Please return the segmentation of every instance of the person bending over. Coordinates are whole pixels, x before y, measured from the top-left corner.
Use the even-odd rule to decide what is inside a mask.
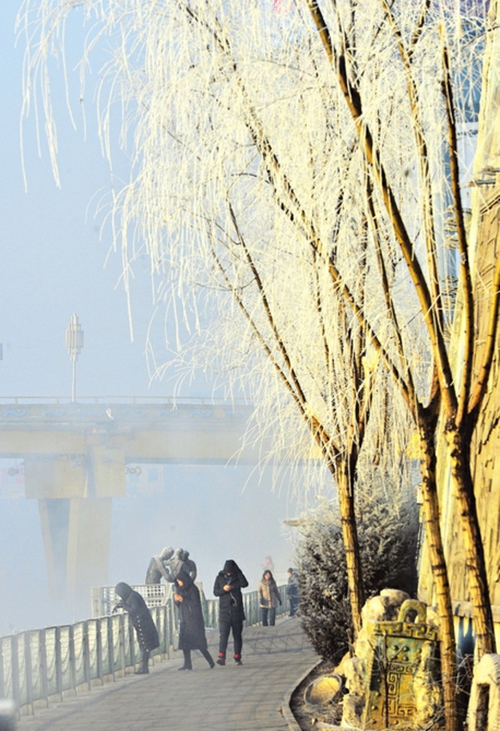
[[[130,620],[136,631],[137,639],[141,649],[142,655],[141,665],[135,674],[145,674],[149,673],[148,665],[150,652],[159,646],[159,639],[157,629],[152,618],[150,611],[141,595],[124,582],[119,582],[115,588],[115,594],[121,598],[113,609],[113,614],[120,607],[129,614]]]

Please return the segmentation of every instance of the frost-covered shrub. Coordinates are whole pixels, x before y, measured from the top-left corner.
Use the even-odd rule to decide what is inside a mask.
[[[325,659],[338,662],[348,649],[351,638],[351,622],[344,551],[338,511],[334,504],[326,502],[304,520],[301,531],[302,535],[297,549],[300,593],[300,614],[301,622],[315,649]],[[415,565],[418,528],[418,511],[413,498],[378,492],[370,494],[362,494],[358,500],[358,531],[365,591],[367,598],[387,587],[401,589],[413,595],[416,589],[416,569]]]
[[[347,580],[345,570],[345,558],[341,535],[337,521],[333,522],[333,514],[329,521],[326,509],[322,515],[314,519],[302,536],[298,549],[298,564],[300,597],[299,612],[301,623],[317,653],[325,659],[338,661],[348,648],[350,621],[350,611],[347,593]]]

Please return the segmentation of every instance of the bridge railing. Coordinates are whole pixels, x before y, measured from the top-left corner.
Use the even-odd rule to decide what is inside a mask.
[[[222,397],[200,396],[184,396],[180,397],[168,396],[112,396],[90,397],[79,397],[75,403],[70,396],[0,396],[0,406],[14,405],[45,404],[66,405],[75,406],[89,404],[122,404],[145,405],[165,404],[173,406],[180,405],[203,405],[212,406],[233,404],[239,406],[251,406],[246,399],[240,398],[226,399]]]
[[[102,685],[132,672],[141,659],[141,653],[134,629],[126,612],[113,615],[95,618],[73,624],[26,631],[0,638],[0,697],[13,699],[19,715],[32,715],[37,710],[89,690],[96,685]],[[165,604],[150,609],[158,630],[160,645],[152,654],[154,663],[171,657],[177,635],[177,619],[173,601],[170,597]],[[260,620],[257,591],[243,594],[247,625],[258,624]],[[217,628],[218,600],[204,600],[203,605],[206,628]],[[277,609],[277,616],[287,613],[289,609],[285,586],[279,588],[284,601]]]

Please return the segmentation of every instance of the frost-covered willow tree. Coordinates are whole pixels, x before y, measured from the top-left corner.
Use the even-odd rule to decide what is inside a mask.
[[[486,348],[482,358],[475,363],[474,308],[474,290],[461,190],[458,138],[461,96],[459,81],[464,78],[464,46],[472,45],[477,28],[469,28],[469,36],[464,38],[462,27],[446,31],[447,8],[433,28],[429,2],[421,4],[421,14],[408,25],[394,4],[382,2],[384,23],[394,42],[392,61],[405,79],[405,89],[398,101],[405,109],[413,133],[411,171],[415,176],[415,210],[409,214],[405,209],[405,196],[401,196],[401,168],[398,176],[393,173],[394,139],[387,145],[381,107],[372,115],[371,98],[364,86],[365,79],[353,57],[360,47],[356,13],[342,14],[339,2],[324,10],[313,0],[308,5],[335,79],[356,129],[357,136],[378,201],[366,190],[373,203],[373,222],[378,231],[386,224],[379,246],[383,289],[387,292],[387,308],[393,318],[395,335],[401,332],[393,289],[383,281],[392,244],[404,261],[429,339],[429,348],[432,358],[432,375],[424,399],[418,391],[401,340],[397,379],[403,378],[402,391],[415,420],[421,441],[423,488],[429,543],[440,620],[445,710],[448,729],[457,723],[454,695],[455,653],[449,587],[438,524],[435,465],[436,427],[440,418],[440,433],[446,438],[452,481],[462,520],[470,592],[473,605],[479,655],[496,649],[487,575],[470,465],[470,439],[477,420],[489,375],[497,329],[500,268],[498,261],[486,307],[489,325]],[[447,183],[458,257],[458,296],[461,308],[456,320],[462,347],[460,364],[454,363],[446,326],[445,290],[442,272],[444,231],[436,174],[442,197]],[[434,58],[419,57],[422,52],[429,54],[431,47],[421,43],[434,28]],[[458,60],[458,69],[451,69],[451,57]],[[468,58],[471,68],[478,62],[474,55]],[[395,363],[384,355],[388,368],[392,369]],[[462,18],[462,24],[469,25],[470,18]],[[460,39],[452,52],[454,38]],[[378,352],[386,350],[382,341]],[[377,70],[377,80],[384,72]]]
[[[29,96],[36,78],[43,79],[42,97],[52,151],[57,147],[46,70],[51,54],[60,55],[66,19],[72,11],[81,13],[89,27],[84,55],[87,59],[101,42],[114,49],[103,73],[100,114],[106,150],[112,148],[109,138],[116,101],[123,114],[123,138],[133,145],[130,181],[113,200],[126,284],[137,256],[146,250],[151,259],[155,295],[183,320],[190,340],[177,351],[192,364],[224,371],[230,383],[242,375],[245,390],[260,404],[262,422],[276,427],[282,453],[307,454],[310,434],[339,487],[354,613],[361,600],[353,505],[354,486],[360,470],[377,458],[385,426],[380,404],[386,403],[387,373],[404,406],[412,418],[421,444],[425,521],[440,620],[445,700],[449,729],[454,727],[455,646],[449,585],[440,531],[436,476],[436,443],[440,432],[447,437],[456,495],[461,507],[479,652],[493,649],[494,639],[486,573],[468,458],[468,443],[484,394],[492,348],[474,373],[473,294],[465,218],[461,197],[457,132],[479,77],[484,9],[453,0],[324,0],[212,0],[25,0],[22,13],[29,41],[26,90]],[[454,374],[449,333],[451,317],[447,286],[457,278],[465,345],[463,367]],[[448,250],[451,211],[457,256]],[[496,288],[489,303],[493,314],[497,305]]]
[[[181,359],[233,375],[236,369],[260,414],[259,425],[266,424],[278,437],[273,454],[316,463],[319,454],[338,485],[354,631],[358,631],[364,595],[354,507],[355,484],[359,476],[359,457],[368,430],[379,463],[391,431],[381,434],[384,425],[395,424],[396,409],[389,407],[383,377],[364,328],[358,323],[325,264],[325,256],[345,258],[343,272],[361,308],[381,309],[384,302],[370,283],[373,255],[367,256],[370,227],[367,213],[351,215],[363,204],[363,170],[355,163],[359,156],[348,136],[339,148],[336,134],[344,122],[327,87],[316,97],[317,62],[294,18],[283,39],[278,16],[270,7],[255,5],[248,9],[254,23],[246,40],[244,9],[203,5],[153,4],[134,8],[118,3],[103,7],[83,4],[89,19],[104,16],[103,26],[95,25],[88,42],[92,48],[104,29],[114,31],[119,39],[108,74],[127,108],[124,122],[132,124],[137,148],[132,180],[117,199],[126,279],[137,255],[146,247],[152,259],[158,297],[185,315],[183,326],[194,336],[178,350]],[[33,56],[27,67],[37,74],[62,33],[69,6],[59,3],[40,5],[40,34],[30,46]],[[327,248],[307,245],[309,220],[317,216]],[[395,428],[397,454],[404,453],[404,433]],[[373,409],[378,413],[378,424],[367,429]],[[46,114],[51,121],[50,95],[45,92]],[[284,158],[289,169],[284,178],[278,158]],[[108,129],[108,107],[103,110],[103,130]],[[311,436],[318,448],[309,460]],[[305,147],[301,135],[311,119]],[[344,250],[345,232],[349,232],[349,254]]]

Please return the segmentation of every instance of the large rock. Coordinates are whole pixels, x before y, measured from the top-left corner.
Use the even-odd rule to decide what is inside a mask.
[[[315,705],[330,703],[341,693],[343,685],[343,677],[335,672],[334,674],[321,676],[308,685],[305,691],[304,698],[307,703]]]

